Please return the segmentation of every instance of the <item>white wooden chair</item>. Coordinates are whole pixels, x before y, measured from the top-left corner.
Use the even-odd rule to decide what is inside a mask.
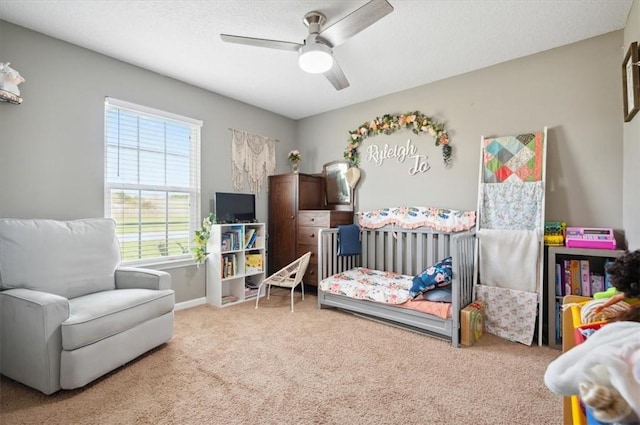
[[[293,293],[298,284],[301,284],[302,294],[302,300],[304,300],[304,284],[302,279],[309,263],[311,252],[307,252],[307,253],[262,281],[259,286],[258,293],[259,295],[261,293],[263,285],[268,285],[267,290],[267,299],[270,299],[270,291],[272,285],[291,289],[291,312],[294,312],[294,306]],[[260,296],[256,297],[256,305],[255,307],[257,310]]]

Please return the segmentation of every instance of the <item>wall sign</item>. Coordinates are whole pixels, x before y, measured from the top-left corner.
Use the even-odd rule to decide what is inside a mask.
[[[348,145],[343,154],[344,158],[347,159],[352,167],[360,165],[360,155],[359,148],[363,139],[381,134],[389,135],[399,130],[411,130],[415,135],[428,134],[435,138],[435,146],[442,146],[442,154],[445,165],[450,166],[452,150],[449,137],[447,133],[444,129],[444,124],[434,121],[429,117],[417,111],[399,115],[391,115],[387,114],[364,123],[356,129],[349,132],[350,136]],[[418,163],[418,169],[422,166]]]
[[[372,162],[381,167],[386,159],[395,159],[401,163],[409,162],[410,166],[408,172],[412,175],[419,173],[424,173],[430,169],[429,163],[427,162],[428,156],[419,154],[416,146],[412,143],[411,139],[408,139],[405,145],[394,144],[394,145],[385,144],[381,147],[374,145],[368,146],[366,160]]]

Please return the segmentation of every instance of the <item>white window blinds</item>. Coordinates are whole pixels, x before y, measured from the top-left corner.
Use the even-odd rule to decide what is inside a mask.
[[[115,219],[123,262],[146,263],[190,258],[194,232],[200,225],[200,132],[202,125],[200,121],[110,98],[105,98],[105,216]]]

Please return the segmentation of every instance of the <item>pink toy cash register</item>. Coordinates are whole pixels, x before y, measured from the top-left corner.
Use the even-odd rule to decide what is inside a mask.
[[[573,227],[568,227],[566,231],[565,244],[567,247],[578,248],[605,249],[612,250],[616,249],[616,242],[614,236],[613,229],[607,228],[595,228]]]

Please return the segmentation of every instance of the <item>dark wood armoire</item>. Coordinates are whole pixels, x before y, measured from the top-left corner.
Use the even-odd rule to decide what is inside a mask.
[[[317,286],[317,231],[322,228],[334,227],[340,224],[349,224],[353,222],[353,212],[324,209],[324,181],[322,176],[296,173],[269,176],[268,223],[268,275],[276,272],[308,251],[312,252],[311,259],[303,280],[305,285]]]

